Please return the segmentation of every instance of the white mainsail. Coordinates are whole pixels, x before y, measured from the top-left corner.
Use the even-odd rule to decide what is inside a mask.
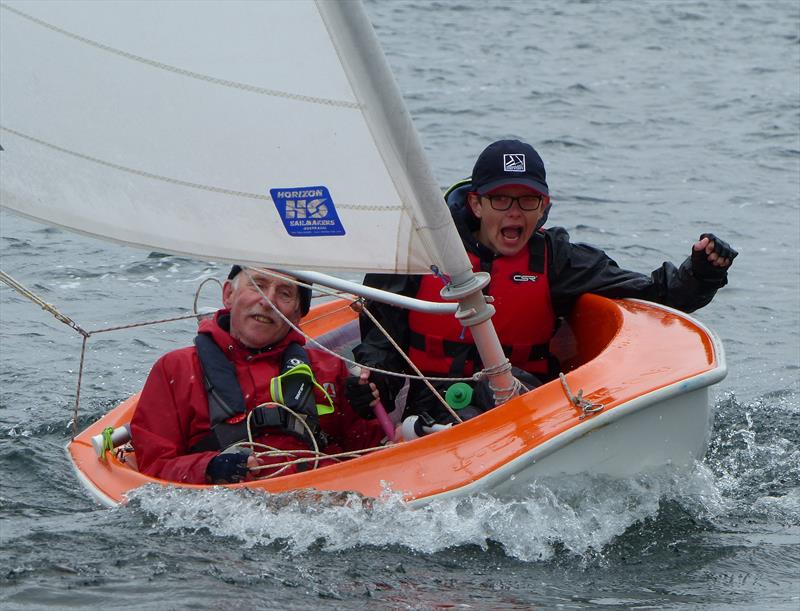
[[[0,200],[0,204],[23,215],[91,235],[149,249],[215,260],[324,271],[375,271],[423,274],[434,264],[454,275],[471,268],[376,39],[359,3],[301,0],[254,2],[67,2],[59,1],[8,1],[0,4]]]
[[[149,249],[209,259],[296,270],[426,273],[434,265],[453,278],[446,288],[447,299],[459,302],[457,318],[471,329],[482,360],[502,397],[514,394],[516,386],[490,318],[494,311],[481,292],[489,277],[475,274],[428,164],[416,132],[360,0],[274,0],[254,2],[8,1],[0,3],[0,176],[0,204],[26,216],[99,237]]]

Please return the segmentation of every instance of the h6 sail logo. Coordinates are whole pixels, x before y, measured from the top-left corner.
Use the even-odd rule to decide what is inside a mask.
[[[526,172],[526,163],[525,154],[504,154],[504,171],[509,172]]]
[[[332,236],[345,235],[345,231],[337,214],[334,203],[327,188],[323,186],[270,189],[270,193],[286,230],[290,236],[300,237],[317,236]]]

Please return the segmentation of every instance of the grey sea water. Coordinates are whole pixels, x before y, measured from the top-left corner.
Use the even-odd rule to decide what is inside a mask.
[[[104,510],[91,501],[73,474],[63,451],[70,434],[81,337],[6,287],[0,285],[0,599],[3,608],[278,609],[326,608],[465,609],[593,608],[796,609],[800,606],[800,54],[800,10],[794,1],[641,2],[497,1],[428,2],[372,1],[366,4],[442,186],[469,174],[475,155],[493,139],[514,135],[534,143],[546,162],[554,204],[549,224],[567,226],[574,239],[602,246],[624,266],[648,273],[666,259],[681,260],[701,231],[713,231],[740,249],[728,286],[697,316],[722,336],[730,374],[714,391],[716,411],[708,454],[689,473],[651,472],[625,481],[582,478],[542,482],[523,500],[510,502],[481,497],[409,511],[391,498],[375,507],[312,505],[248,494],[140,490],[126,507]],[[0,267],[89,330],[189,313],[195,290],[202,279],[224,276],[226,266],[133,250],[46,227],[2,212],[0,216]],[[157,355],[192,341],[192,323],[174,323],[92,336],[89,343],[78,427],[82,428],[140,387]],[[201,305],[217,305],[213,287],[201,297]]]

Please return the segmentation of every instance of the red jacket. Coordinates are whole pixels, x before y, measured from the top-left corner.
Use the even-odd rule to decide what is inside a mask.
[[[189,449],[210,433],[209,409],[201,365],[194,346],[168,352],[156,362],[147,379],[131,422],[131,430],[139,470],[148,475],[171,481],[201,484],[206,482],[206,466],[218,451],[189,453]],[[325,449],[328,454],[377,446],[384,435],[377,421],[365,421],[355,414],[344,396],[344,381],[348,374],[344,362],[319,350],[306,349],[318,384],[327,389],[334,401],[335,412],[320,417],[320,425],[331,441]],[[305,343],[304,337],[292,330],[283,340],[269,350],[255,354],[243,346],[218,324],[220,317],[229,313],[220,309],[212,320],[201,321],[199,332],[209,334],[233,363],[248,410],[272,399],[269,392],[269,381],[279,373],[281,355],[290,342]],[[254,440],[279,449],[309,449],[305,442],[277,429]],[[294,465],[282,474],[297,472]],[[322,396],[317,396],[317,403],[324,403]],[[284,457],[271,462],[284,462]]]

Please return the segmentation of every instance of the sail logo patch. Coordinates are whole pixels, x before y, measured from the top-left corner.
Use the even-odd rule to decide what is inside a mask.
[[[322,185],[312,187],[270,189],[270,193],[279,215],[289,235],[295,237],[336,236],[346,234],[338,215],[333,201],[327,188]]]
[[[504,171],[509,172],[526,172],[526,163],[525,154],[504,154]]]

